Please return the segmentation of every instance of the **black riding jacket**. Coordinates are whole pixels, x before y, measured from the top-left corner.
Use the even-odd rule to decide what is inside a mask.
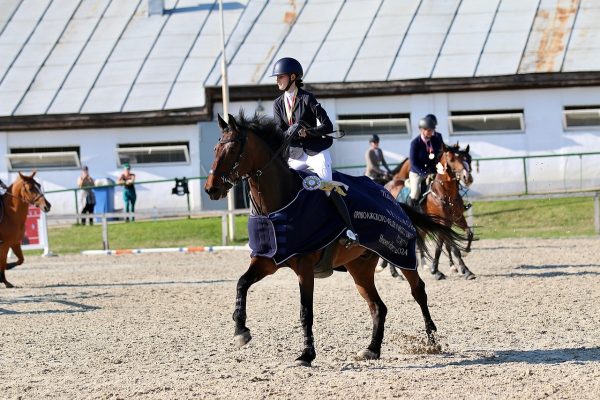
[[[291,158],[299,158],[303,151],[310,155],[315,155],[328,148],[332,145],[333,139],[325,134],[333,132],[333,126],[325,110],[311,93],[298,88],[292,116],[292,123],[303,122],[308,126],[315,129],[309,131],[310,135],[304,138],[298,137],[293,138],[290,145],[290,152],[289,154]],[[273,108],[274,119],[281,130],[285,132],[291,126],[288,122],[285,106],[285,93],[284,93],[274,101]],[[322,124],[317,127],[317,120]]]

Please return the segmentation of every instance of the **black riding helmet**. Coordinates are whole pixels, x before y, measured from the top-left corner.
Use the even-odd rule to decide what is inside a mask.
[[[369,141],[369,143],[379,143],[380,140],[378,135],[377,134],[373,134]]]
[[[436,127],[438,123],[436,116],[432,114],[429,114],[424,117],[426,118],[430,118],[433,122]]]
[[[435,129],[437,120],[436,122],[435,116],[431,115],[427,115],[419,121],[419,128],[422,129]]]
[[[288,57],[280,58],[274,65],[271,77],[272,76],[287,74],[296,74],[298,78],[302,78],[303,74],[303,69],[301,64],[296,59]]]

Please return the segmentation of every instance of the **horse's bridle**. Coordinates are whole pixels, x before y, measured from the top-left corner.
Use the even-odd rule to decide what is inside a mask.
[[[221,176],[222,181],[234,187],[241,180],[249,179],[253,178],[258,179],[262,174],[264,170],[268,168],[273,161],[277,158],[284,149],[288,147],[292,137],[287,137],[284,142],[265,164],[254,172],[241,175],[237,169],[243,156],[245,145],[247,141],[248,135],[240,130],[234,133],[237,133],[236,137],[224,140],[219,139],[218,144],[223,144],[241,142],[240,148],[235,160],[229,172]],[[229,128],[223,131],[226,132],[234,132]],[[214,174],[211,170],[209,174]]]
[[[247,134],[243,134],[240,130],[236,136],[226,140],[219,139],[218,144],[223,145],[229,143],[235,143],[240,142],[240,148],[233,164],[231,168],[227,174],[220,176],[223,182],[233,186],[246,177],[246,175],[240,176],[238,169],[242,158],[245,146],[247,139]],[[233,132],[232,130],[228,129],[224,132]],[[212,174],[213,170],[209,173]]]
[[[24,203],[35,206],[37,204],[35,204],[40,198],[44,197],[44,194],[42,193],[38,193],[38,194],[34,199],[30,201],[20,196],[16,196],[7,190],[5,193],[7,195],[17,199],[18,200]]]

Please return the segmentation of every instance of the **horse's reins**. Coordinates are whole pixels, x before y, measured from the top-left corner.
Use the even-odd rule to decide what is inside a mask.
[[[44,197],[45,196],[41,193],[37,193],[39,194],[31,201],[29,201],[25,199],[20,196],[13,195],[10,191],[7,190],[4,194],[12,197],[15,198],[20,201],[26,203],[30,205],[34,205],[35,207],[35,203],[42,197]]]

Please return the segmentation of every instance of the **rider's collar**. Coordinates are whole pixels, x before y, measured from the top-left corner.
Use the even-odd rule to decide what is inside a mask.
[[[297,93],[298,88],[294,86],[293,88],[289,88],[289,89],[285,91],[285,97],[289,99],[291,99],[295,97]]]

